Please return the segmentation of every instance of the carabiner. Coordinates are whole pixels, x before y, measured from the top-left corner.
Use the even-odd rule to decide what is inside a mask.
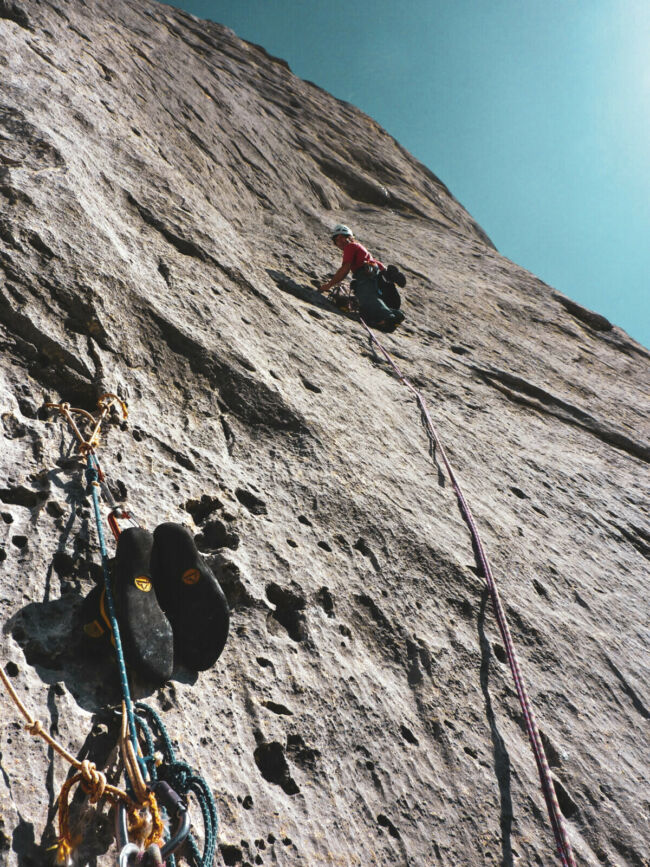
[[[138,846],[130,842],[128,838],[128,816],[126,806],[124,802],[120,801],[116,808],[115,819],[115,834],[119,852],[118,867],[133,867],[132,856],[140,854],[140,850]]]
[[[188,836],[191,828],[191,821],[188,809],[177,793],[165,781],[159,781],[153,786],[155,795],[168,812],[171,821],[174,812],[179,823],[173,835],[161,848],[161,857],[163,862],[178,849]]]
[[[134,863],[132,860],[132,856],[140,854],[140,850],[138,846],[132,843],[127,843],[121,850],[119,856],[118,867],[133,867]]]

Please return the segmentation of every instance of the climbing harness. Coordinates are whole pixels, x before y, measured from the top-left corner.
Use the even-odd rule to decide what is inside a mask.
[[[138,703],[138,718],[134,711],[112,589],[108,555],[100,509],[100,489],[111,506],[108,521],[116,540],[126,525],[138,526],[130,513],[115,502],[96,454],[101,426],[114,407],[120,407],[124,419],[128,413],[126,405],[116,394],[103,394],[98,403],[99,417],[65,403],[46,405],[62,414],[76,437],[78,452],[85,460],[88,491],[92,498],[101,555],[105,602],[117,659],[122,697],[122,725],[120,745],[128,786],[126,791],[108,784],[105,776],[89,761],[80,762],[57,743],[29,713],[0,667],[0,679],[27,722],[26,728],[33,735],[39,735],[78,771],[64,783],[58,800],[59,832],[57,844],[57,863],[71,864],[71,853],[75,843],[71,835],[69,819],[69,792],[78,783],[88,795],[91,805],[106,797],[114,806],[119,867],[132,867],[137,864],[175,866],[174,851],[187,842],[195,867],[211,867],[217,843],[218,816],[215,803],[208,785],[190,766],[176,760],[169,737],[159,716],[146,705]],[[191,834],[190,818],[186,800],[192,793],[201,808],[205,829],[204,851],[201,856]],[[166,754],[162,757],[154,751],[154,739],[146,717],[151,720],[164,744]],[[165,809],[175,827],[168,840],[164,843],[164,827],[158,801]],[[92,425],[90,436],[84,438],[75,419],[75,415]],[[140,747],[139,726],[150,753],[144,756]]]
[[[496,582],[474,518],[433,423],[426,403],[422,395],[410,382],[364,320],[359,318],[367,333],[371,344],[375,344],[388,362],[400,381],[415,397],[421,413],[422,421],[430,441],[432,456],[438,450],[451,481],[463,517],[469,529],[477,559],[490,594],[497,622],[505,647],[516,690],[524,716],[528,735],[536,762],[550,821],[554,832],[558,855],[564,867],[577,867],[556,794],[548,763],[532,706],[527,691]]]

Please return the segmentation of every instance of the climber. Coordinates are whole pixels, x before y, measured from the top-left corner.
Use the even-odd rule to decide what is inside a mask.
[[[380,330],[391,332],[406,318],[404,314],[399,308],[399,294],[395,291],[394,281],[403,286],[405,282],[403,275],[392,266],[393,281],[386,278],[388,271],[382,263],[372,257],[368,250],[355,240],[352,231],[345,225],[339,224],[332,230],[331,237],[333,242],[343,253],[342,264],[333,277],[317,290],[322,293],[328,291],[341,282],[351,270],[353,277],[351,287],[359,303],[360,315],[364,321]],[[386,304],[391,286],[393,291],[390,299],[395,306]]]

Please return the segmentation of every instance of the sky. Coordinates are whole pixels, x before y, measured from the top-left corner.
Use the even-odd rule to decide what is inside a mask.
[[[288,61],[293,72],[365,111],[439,177],[488,234],[500,252],[575,301],[605,316],[650,348],[650,0],[401,0],[175,0],[171,5],[231,27],[237,35]]]

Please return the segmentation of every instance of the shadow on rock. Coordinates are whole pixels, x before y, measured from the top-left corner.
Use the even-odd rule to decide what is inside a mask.
[[[15,614],[6,624],[3,631],[12,635],[23,651],[26,663],[33,667],[44,684],[53,685],[62,682],[81,708],[92,713],[97,713],[108,706],[120,705],[122,695],[116,658],[112,648],[106,645],[91,652],[83,634],[81,613],[83,600],[79,595],[69,593],[57,600],[40,603],[30,603]],[[133,699],[145,698],[155,693],[159,685],[146,682],[134,672],[128,672]],[[174,672],[174,679],[184,683],[195,683],[198,674],[179,666]]]
[[[23,651],[26,663],[33,667],[42,681],[50,685],[62,682],[82,709],[95,713],[108,704],[118,704],[121,699],[118,673],[114,657],[107,651],[105,656],[89,655],[82,640],[81,625],[81,614],[82,598],[75,594],[68,594],[57,600],[39,603],[30,603],[19,611],[9,620],[4,628],[5,633],[10,633]]]
[[[267,269],[268,274],[279,289],[314,307],[322,309],[339,316],[356,321],[360,320],[357,314],[348,313],[340,309],[327,297],[321,294],[317,290],[319,283],[314,280],[312,285],[301,284],[285,273],[272,269]]]
[[[74,833],[79,835],[80,841],[75,849],[75,863],[80,867],[96,867],[98,856],[105,854],[113,843],[113,822],[100,807],[88,809],[88,799],[81,787],[77,787],[70,801],[70,823]],[[17,856],[17,867],[41,867],[45,864],[53,863],[58,834],[55,824],[57,809],[57,798],[52,787],[54,751],[48,746],[48,756],[50,763],[47,775],[47,785],[49,801],[46,823],[39,844],[35,839],[34,825],[21,816],[12,836],[11,849]],[[120,733],[120,720],[117,715],[104,712],[93,717],[91,730],[77,755],[79,761],[88,760],[95,764],[97,768],[107,773],[108,781],[117,784],[117,774],[111,775],[109,766],[113,763],[115,749]],[[48,707],[51,713],[50,732],[56,734],[58,730],[58,712],[51,687],[48,697]],[[76,771],[71,769],[68,777]]]

